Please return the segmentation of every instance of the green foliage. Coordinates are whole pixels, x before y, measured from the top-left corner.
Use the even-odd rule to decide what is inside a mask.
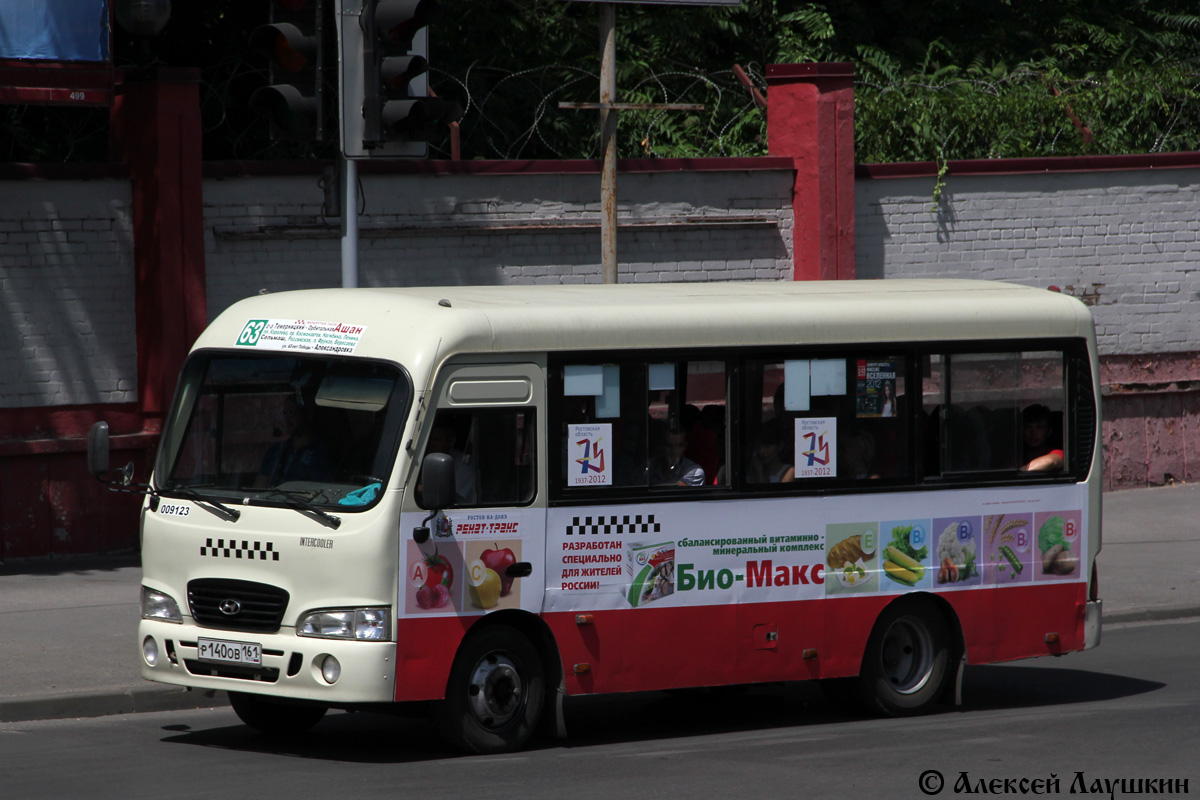
[[[622,111],[619,118],[619,153],[623,158],[765,155],[766,119],[730,70],[739,63],[765,94],[764,64],[845,60],[855,64],[857,159],[862,162],[927,161],[978,158],[1200,150],[1200,13],[1192,0],[924,0],[849,0],[837,4],[799,0],[744,0],[738,8],[623,4],[617,7],[618,101],[702,104],[704,111]],[[431,30],[431,84],[440,96],[458,99],[468,109],[461,126],[464,158],[594,158],[599,155],[598,112],[559,108],[560,102],[597,102],[599,90],[598,6],[563,0],[441,0],[445,15]],[[248,50],[249,31],[266,21],[268,4],[210,0],[173,4],[173,19],[157,38],[138,42],[117,30],[114,50],[118,66],[200,67],[205,159],[326,158],[336,153],[336,140],[306,146],[271,141],[265,123],[248,110],[248,97],[267,80],[266,59]],[[107,160],[107,114],[104,110],[7,106],[0,108],[0,156],[15,161]],[[448,143],[436,144],[435,155],[447,155]]]

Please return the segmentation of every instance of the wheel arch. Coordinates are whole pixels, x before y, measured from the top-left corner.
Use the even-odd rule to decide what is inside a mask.
[[[538,652],[546,679],[547,688],[556,691],[563,681],[563,667],[556,640],[552,632],[541,617],[526,611],[515,609],[507,609],[484,615],[465,633],[455,653],[455,661],[470,638],[487,629],[502,626],[513,628],[526,637]],[[443,692],[443,698],[449,690],[449,678]]]
[[[899,595],[879,609],[864,645],[860,658],[860,676],[871,650],[870,643],[879,630],[879,625],[884,616],[893,610],[915,608],[923,608],[932,609],[944,619],[950,639],[949,663],[952,671],[952,679],[947,681],[941,697],[942,702],[956,702],[958,683],[957,677],[960,665],[966,663],[967,650],[960,618],[954,606],[941,595],[925,591],[919,591]]]
[[[951,658],[956,662],[965,655],[965,642],[960,619],[954,607],[943,596],[930,592],[920,591],[899,595],[879,609],[872,624],[870,635],[874,635],[883,616],[887,613],[897,608],[923,607],[935,609],[945,620],[951,641]],[[867,657],[867,649],[864,645],[861,659]]]

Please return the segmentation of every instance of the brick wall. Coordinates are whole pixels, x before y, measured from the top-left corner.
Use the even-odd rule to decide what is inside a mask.
[[[972,277],[1059,288],[1092,306],[1101,356],[1105,485],[1108,489],[1200,480],[1200,306],[1193,301],[1200,296],[1200,168],[1170,168],[1168,160],[1196,161],[1193,153],[1161,157],[1154,168],[1126,169],[1132,158],[1103,158],[1105,171],[1049,172],[1026,163],[1026,174],[995,174],[1011,165],[1000,162],[951,165],[968,174],[949,174],[939,204],[933,206],[934,174],[856,181],[858,238],[857,267],[859,278]],[[1086,160],[1059,159],[1057,169],[1087,168]]]
[[[1083,162],[1060,160],[1067,166],[1002,174],[949,174],[938,208],[933,209],[934,174],[885,179],[865,176],[855,182],[858,278],[973,277],[1057,287],[1093,305],[1101,347],[1108,485],[1116,487],[1200,477],[1200,388],[1200,282],[1200,168],[1089,169]],[[81,179],[54,172],[24,179],[10,170],[0,178],[0,375],[0,410],[137,403],[130,183],[118,174]],[[363,178],[360,286],[599,281],[598,174],[582,172],[524,174],[366,174]],[[792,273],[791,171],[784,169],[682,170],[621,173],[619,256],[624,281],[788,279]],[[209,177],[203,183],[209,318],[239,298],[265,290],[333,286],[341,283],[338,219],[322,217],[319,173]]]
[[[1009,281],[1036,286],[1056,286],[1093,306],[1101,354],[1134,354],[1190,351],[1198,349],[1200,319],[1191,300],[1200,296],[1200,169],[1147,170],[1007,175],[950,175],[936,210],[933,203],[934,176],[856,181],[858,278],[966,277]]]
[[[452,175],[368,175],[361,177],[364,212],[360,219],[359,286],[600,282],[599,175],[585,171],[554,174]],[[618,185],[619,208],[618,258],[621,282],[788,279],[792,272],[791,170],[622,173]],[[340,234],[337,218],[322,217],[323,194],[316,175],[212,178],[205,182],[206,243],[209,317],[214,317],[236,300],[259,292],[341,285]]]
[[[126,179],[89,180],[0,180],[0,367],[0,408],[9,408],[131,402],[136,400],[135,330],[130,187]]]

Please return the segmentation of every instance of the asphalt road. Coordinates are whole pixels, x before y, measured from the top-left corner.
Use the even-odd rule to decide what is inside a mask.
[[[1022,779],[1044,781],[1042,794],[1069,796],[1081,772],[1085,796],[1099,792],[1097,780],[1178,779],[1200,793],[1194,745],[1200,737],[1200,619],[1107,626],[1101,648],[1067,657],[969,668],[965,680],[966,708],[908,720],[867,718],[852,713],[809,684],[750,689],[743,694],[681,693],[571,699],[566,709],[570,738],[515,755],[463,757],[441,747],[421,720],[333,712],[304,738],[280,744],[243,728],[229,708],[0,724],[0,794],[7,800],[54,797],[124,798],[286,797],[525,798],[715,798],[748,797],[925,798],[918,781],[936,786],[935,769],[945,782],[937,797],[953,797],[964,772],[978,794],[980,781],[1009,780],[1015,795]]]

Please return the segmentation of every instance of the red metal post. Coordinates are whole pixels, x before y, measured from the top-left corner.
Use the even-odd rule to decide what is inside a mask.
[[[766,72],[768,87],[768,146],[770,155],[792,157],[796,170],[793,197],[794,227],[794,280],[837,279],[855,278],[854,241],[854,167],[853,66],[848,63],[822,63],[818,64],[768,65]]]
[[[151,69],[127,73],[120,78],[111,115],[111,148],[114,158],[129,164],[132,183],[134,249],[136,296],[138,389],[139,407],[144,417],[162,417],[173,394],[177,374],[189,348],[207,323],[202,190],[202,131],[199,103],[199,69]]]

